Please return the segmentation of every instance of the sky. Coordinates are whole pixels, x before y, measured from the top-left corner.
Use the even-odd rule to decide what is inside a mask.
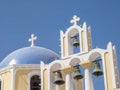
[[[59,42],[60,36],[60,30],[67,31],[65,30],[71,26],[70,20],[72,19],[73,15],[76,15],[80,17],[80,22],[79,20],[78,25],[82,25],[84,21],[86,22],[88,26],[90,25],[92,29],[91,31],[92,35],[92,40],[93,48],[99,47],[100,48],[106,49],[107,45],[110,41],[116,46],[119,69],[119,73],[120,71],[120,42],[120,36],[119,38],[120,32],[120,0],[0,0],[0,61],[2,60],[9,54],[15,50],[21,48],[30,46],[30,44],[28,40],[33,32],[36,35],[38,39],[36,40],[35,45],[38,46],[45,47],[54,51],[59,54],[60,50],[60,40]],[[104,87],[100,85],[99,84],[95,86],[95,90],[104,90]],[[100,84],[104,84],[102,83],[102,79],[94,78],[94,82],[96,83],[100,82]],[[100,87],[102,88],[97,88]]]

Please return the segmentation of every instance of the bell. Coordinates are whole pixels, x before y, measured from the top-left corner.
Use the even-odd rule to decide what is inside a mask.
[[[83,75],[82,75],[80,70],[78,65],[77,67],[76,65],[75,70],[73,73],[73,78],[76,80],[84,78],[83,77]]]
[[[95,68],[92,74],[98,77],[98,76],[103,75],[103,71],[101,70],[99,62],[97,62],[99,61],[95,62],[94,67]]]
[[[79,47],[79,42],[77,37],[74,37],[73,46],[77,47],[78,45]]]
[[[55,79],[54,84],[59,85],[61,85],[65,83],[63,79],[62,80],[62,75],[60,71],[56,71],[55,74]]]

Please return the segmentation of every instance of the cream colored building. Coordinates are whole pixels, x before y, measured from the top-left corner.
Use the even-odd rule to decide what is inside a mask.
[[[14,51],[6,57],[1,61],[0,66],[0,90],[94,90],[94,85],[92,75],[99,76],[103,74],[105,90],[120,90],[119,78],[116,54],[115,45],[114,47],[110,41],[105,49],[97,48],[92,48],[91,28],[87,26],[88,25],[84,22],[81,26],[76,23],[81,19],[79,17],[75,16],[72,17],[74,18],[70,21],[73,25],[69,27],[66,31],[67,32],[60,31],[61,54],[61,56],[60,56],[54,52],[46,48],[40,47],[34,45],[34,40],[38,39],[32,34],[30,39],[28,40],[32,43],[30,47],[25,47]],[[94,73],[91,74],[90,69],[94,68]],[[80,72],[79,68],[83,68],[84,72]],[[96,64],[98,68],[94,67]],[[100,62],[102,63],[98,65],[99,61]],[[101,66],[103,70],[101,70],[100,66]],[[84,76],[81,74],[84,73]]]

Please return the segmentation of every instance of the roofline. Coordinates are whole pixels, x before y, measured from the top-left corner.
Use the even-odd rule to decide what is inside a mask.
[[[2,68],[0,69],[0,73],[2,73],[10,71],[12,69],[23,69],[21,68],[28,69],[36,69],[40,70],[40,64],[14,64],[9,66],[8,66],[4,68]]]

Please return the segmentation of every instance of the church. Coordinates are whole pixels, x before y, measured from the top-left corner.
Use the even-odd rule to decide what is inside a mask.
[[[92,75],[98,77],[102,75],[103,75],[104,81],[104,90],[120,90],[119,76],[117,62],[116,50],[114,45],[110,42],[108,44],[106,48],[107,49],[96,48],[92,48],[92,46],[91,27],[87,25],[85,21],[82,26],[77,24],[77,22],[81,19],[75,15],[74,15],[71,21],[70,21],[72,25],[68,28],[67,27],[66,32],[60,31],[61,56],[49,49],[43,47],[35,46],[34,42],[37,38],[33,33],[28,41],[32,44],[28,47],[24,47],[16,50],[11,53],[4,58],[0,63],[0,90],[95,90],[94,87]],[[92,68],[93,72],[90,72]],[[84,71],[81,71],[81,67],[82,69]]]

